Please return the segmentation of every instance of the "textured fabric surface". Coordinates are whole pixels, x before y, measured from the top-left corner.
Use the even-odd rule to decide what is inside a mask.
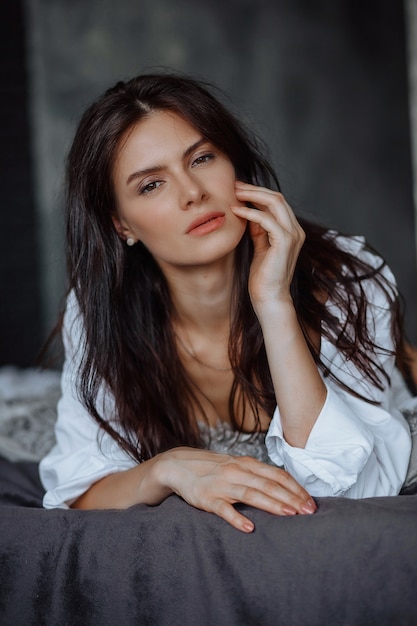
[[[247,455],[256,458],[262,462],[272,464],[272,462],[269,458],[265,443],[265,433],[240,433],[233,429],[229,424],[219,421],[215,427],[209,426],[203,423],[199,423],[199,428],[201,437],[204,447],[219,453],[241,456]]]
[[[57,412],[56,408],[60,393],[60,372],[52,371],[41,371],[34,369],[20,369],[10,366],[0,368],[0,455],[12,461],[39,461],[51,448],[55,442],[54,427]]]
[[[328,624],[352,626],[416,625],[417,618],[417,495],[352,501],[336,498],[318,499],[318,512],[311,516],[281,518],[247,507],[241,507],[256,524],[256,531],[250,535],[240,533],[215,516],[192,508],[177,497],[171,497],[157,507],[136,506],[124,511],[106,511],[44,510],[40,508],[42,492],[37,476],[37,464],[0,461],[0,624],[104,626],[118,624],[125,626],[144,624],[176,626],[292,625],[321,626]]]
[[[412,449],[406,479],[403,486],[402,491],[403,494],[417,493],[417,406],[413,406],[413,408],[409,410],[404,410],[403,414],[406,418],[408,422],[412,439]]]

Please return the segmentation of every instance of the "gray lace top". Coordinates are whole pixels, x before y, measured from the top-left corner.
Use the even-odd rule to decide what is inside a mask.
[[[244,433],[236,431],[228,423],[219,421],[215,427],[200,422],[199,427],[204,448],[220,453],[238,456],[251,456],[265,463],[272,464],[268,455],[265,443],[265,439],[266,433],[259,432],[257,433]]]

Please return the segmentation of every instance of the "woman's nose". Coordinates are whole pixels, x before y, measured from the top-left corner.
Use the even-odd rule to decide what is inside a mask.
[[[181,183],[182,208],[187,209],[196,204],[199,204],[207,198],[208,194],[202,181],[196,176],[191,173],[185,173]]]

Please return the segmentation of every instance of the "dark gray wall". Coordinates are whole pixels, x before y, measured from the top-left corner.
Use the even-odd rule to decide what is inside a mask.
[[[28,54],[36,181],[36,197],[40,234],[43,317],[46,328],[52,324],[63,288],[61,186],[63,160],[78,117],[90,100],[115,81],[159,65],[192,73],[214,82],[229,94],[234,106],[268,143],[285,191],[296,210],[343,230],[364,234],[392,265],[408,303],[408,331],[417,342],[417,291],[408,111],[403,3],[390,0],[189,0],[88,0],[26,0]]]
[[[24,17],[20,2],[0,2],[0,184],[1,198],[0,221],[0,364],[16,362],[29,366],[40,345],[41,312],[39,267],[38,263],[37,228],[33,188],[28,115],[28,94],[25,61]]]

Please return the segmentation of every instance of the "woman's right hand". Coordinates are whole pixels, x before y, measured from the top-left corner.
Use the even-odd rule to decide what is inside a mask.
[[[218,515],[237,529],[244,532],[251,532],[255,529],[253,522],[236,510],[233,504],[242,503],[278,515],[312,514],[316,509],[316,505],[309,494],[284,470],[261,462],[251,457],[239,457],[203,450],[183,447],[170,450],[155,457],[153,466],[156,478],[162,489],[168,489],[181,497],[189,504],[199,509]]]

